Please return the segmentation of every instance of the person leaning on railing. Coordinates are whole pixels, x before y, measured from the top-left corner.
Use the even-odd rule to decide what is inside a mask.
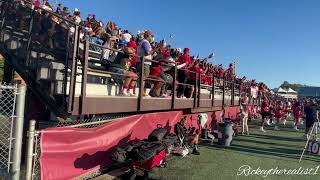
[[[155,97],[167,97],[167,87],[173,83],[173,79],[171,75],[167,73],[172,67],[169,61],[170,53],[168,49],[164,47],[164,41],[161,41],[161,42],[157,44],[155,50],[157,55],[154,58],[154,60],[159,62],[153,62],[151,68],[150,75],[159,81],[155,82],[153,87],[149,94],[150,96]]]
[[[133,92],[133,88],[135,87],[138,77],[136,73],[130,71],[130,60],[134,55],[136,50],[134,44],[128,43],[127,47],[123,48],[124,53],[118,53],[114,61],[111,65],[111,69],[110,67],[111,72],[116,73],[112,75],[112,77],[115,82],[121,85],[121,90],[120,95],[129,96],[134,96]]]

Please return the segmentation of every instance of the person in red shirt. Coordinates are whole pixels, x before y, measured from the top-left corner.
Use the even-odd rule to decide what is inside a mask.
[[[303,109],[300,103],[301,102],[295,102],[292,109],[293,114],[295,121],[294,128],[297,132],[299,130],[298,127],[298,126],[300,123],[301,119],[303,115]]]
[[[201,70],[200,66],[199,61],[194,61],[193,66],[190,67],[189,70],[190,71],[188,77],[189,75],[187,82],[187,84],[193,85],[194,86],[190,86],[190,90],[187,95],[187,98],[192,98],[195,93],[196,95],[196,92],[194,92],[195,88],[194,88],[196,84],[196,74],[200,74],[202,70]]]
[[[168,60],[168,59],[170,56],[171,55],[169,49],[168,48],[162,47],[161,49],[161,53],[164,57],[164,59]]]
[[[219,64],[218,75],[220,86],[223,86],[223,82],[224,76],[225,73],[223,68],[221,64],[220,66]]]
[[[153,62],[151,67],[150,74],[151,78],[158,80],[154,82],[154,86],[153,87],[149,93],[150,96],[153,97],[160,97],[161,88],[164,84],[163,80],[160,75],[163,71],[163,69],[160,63],[157,63]]]
[[[188,69],[190,66],[191,65],[190,50],[189,48],[185,48],[184,51],[184,53],[179,57],[177,61],[178,63],[181,67],[181,69],[178,69],[178,79],[179,83],[181,83],[186,84],[188,80]],[[185,91],[186,87],[185,85],[179,85],[177,91],[177,97],[179,98],[183,98],[184,96]]]
[[[34,2],[34,6],[39,7],[40,7],[41,3],[39,0],[35,0]]]
[[[135,50],[135,55],[130,59],[130,63],[132,67],[135,67],[137,62],[138,52],[139,51],[137,51],[139,47],[135,41],[131,40],[127,45],[129,47],[133,47],[136,51]]]
[[[229,68],[227,70],[225,74],[226,77],[224,77],[228,80],[232,80],[232,78],[234,74],[233,64],[229,64]]]
[[[263,101],[261,105],[261,112],[262,120],[261,127],[261,131],[265,132],[264,128],[264,124],[267,122],[268,124],[268,119],[266,119],[271,117],[270,109],[269,107],[270,105],[268,99],[265,97],[263,97]]]
[[[281,120],[283,118],[284,112],[283,106],[281,101],[278,101],[276,106],[275,108],[275,112],[276,124],[274,129],[276,130],[280,130],[279,127],[278,127]]]

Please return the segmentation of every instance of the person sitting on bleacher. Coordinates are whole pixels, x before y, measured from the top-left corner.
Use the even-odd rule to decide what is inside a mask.
[[[163,71],[162,65],[161,64],[157,62],[153,62],[150,70],[150,74],[151,78],[155,79],[154,84],[152,88],[149,93],[150,96],[153,97],[160,97],[161,93],[161,87],[163,86],[164,82],[160,75]],[[156,57],[154,60],[158,60]]]
[[[103,46],[106,48],[102,49],[101,56],[101,60],[103,64],[106,68],[106,70],[109,70],[110,66],[110,65],[114,60],[115,55],[116,57],[116,52],[110,50],[110,48],[114,48],[118,39],[116,36],[111,36],[107,34],[104,34],[104,41],[105,41]],[[135,57],[132,58],[132,62],[133,61],[135,60],[133,58],[137,58]]]
[[[135,47],[132,47],[133,45],[129,43],[127,47],[123,48],[124,53],[118,53],[114,61],[111,65],[111,71],[117,74],[113,74],[112,76],[115,82],[121,85],[121,90],[120,95],[129,96],[134,96],[133,92],[133,88],[135,87],[138,77],[136,73],[129,71],[130,69],[130,60],[135,53],[136,50]]]
[[[193,149],[192,154],[196,155],[200,155],[200,152],[198,151],[199,137],[199,131],[194,129],[195,128],[190,128],[188,129],[185,127],[186,123],[186,116],[184,116],[181,120],[181,121],[176,124],[174,128],[174,131],[176,135],[177,135],[184,145],[188,145],[193,146]]]

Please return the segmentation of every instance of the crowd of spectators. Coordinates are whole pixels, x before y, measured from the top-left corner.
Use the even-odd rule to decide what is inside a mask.
[[[133,90],[136,85],[136,82],[141,75],[139,71],[143,66],[143,74],[145,78],[150,78],[143,85],[153,83],[151,91],[147,94],[144,88],[143,96],[162,97],[167,97],[167,90],[173,83],[173,76],[174,70],[173,66],[177,66],[177,78],[178,82],[177,97],[182,98],[186,97],[191,99],[196,93],[194,88],[197,78],[196,73],[200,76],[198,80],[204,85],[211,86],[215,83],[222,86],[222,79],[241,84],[241,91],[250,94],[252,87],[257,87],[258,91],[261,96],[269,90],[267,86],[262,83],[258,83],[254,80],[248,80],[244,77],[239,79],[236,75],[233,64],[230,64],[225,70],[222,64],[216,65],[208,62],[206,58],[204,59],[190,55],[190,48],[181,49],[172,47],[163,40],[156,42],[153,34],[150,30],[140,31],[136,35],[126,30],[121,29],[115,22],[109,21],[105,23],[97,18],[94,14],[88,14],[87,18],[82,18],[80,10],[76,8],[71,12],[68,7],[64,7],[61,3],[55,6],[46,0],[41,1],[37,0],[26,1],[20,0],[15,1],[32,7],[36,9],[38,13],[44,15],[41,19],[39,36],[42,41],[48,40],[50,48],[55,49],[64,48],[59,42],[65,41],[64,37],[58,35],[66,29],[72,35],[75,31],[74,25],[62,19],[64,18],[77,24],[82,27],[80,37],[82,42],[87,40],[92,43],[89,47],[90,50],[101,53],[101,63],[106,70],[114,73],[113,78],[114,82],[122,85],[122,90],[121,94],[127,96],[133,96]],[[54,15],[45,11],[51,11]],[[55,16],[58,15],[63,18]]]

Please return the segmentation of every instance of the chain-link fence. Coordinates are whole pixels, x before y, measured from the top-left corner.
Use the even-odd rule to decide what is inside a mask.
[[[7,177],[9,173],[12,153],[11,154],[12,146],[13,128],[13,124],[15,116],[15,105],[17,93],[17,86],[15,85],[1,84],[0,82],[0,177],[6,178]]]
[[[107,114],[91,115],[75,118],[69,118],[66,120],[60,120],[57,125],[57,127],[67,127],[69,126],[83,128],[93,128],[98,126],[102,124],[96,123],[102,121],[115,119],[127,116],[129,115],[125,113],[120,113],[122,114]]]
[[[32,180],[40,180],[41,178],[40,160],[41,149],[40,146],[40,134],[41,136],[40,132],[36,132],[35,135],[34,148],[35,146],[33,153],[33,158],[34,160],[32,164],[33,168],[32,176]]]

